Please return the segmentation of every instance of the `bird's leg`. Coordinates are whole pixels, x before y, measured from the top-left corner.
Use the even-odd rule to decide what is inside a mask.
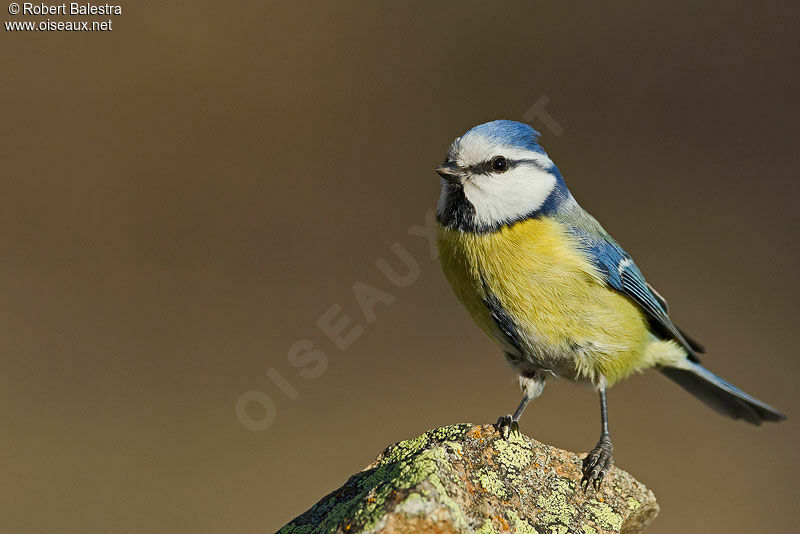
[[[513,415],[509,414],[500,417],[495,426],[504,439],[508,439],[511,432],[519,432],[518,422],[527,405],[534,399],[540,395],[544,387],[544,379],[537,375],[530,377],[520,376],[520,385],[524,392],[523,397]]]
[[[589,453],[583,461],[583,476],[581,482],[582,486],[585,492],[591,484],[596,491],[601,487],[604,476],[611,467],[613,463],[613,447],[609,433],[608,424],[606,393],[605,379],[603,380],[599,388],[601,415],[601,437],[594,449]]]
[[[519,432],[518,420],[531,399],[531,398],[526,391],[519,405],[513,415],[507,414],[499,418],[496,424],[498,430],[504,439],[508,439],[511,432]]]

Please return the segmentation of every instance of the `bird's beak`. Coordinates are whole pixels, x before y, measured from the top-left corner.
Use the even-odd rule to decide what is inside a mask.
[[[457,183],[461,181],[462,175],[461,171],[457,165],[453,163],[445,163],[435,168],[435,171],[439,174],[441,178],[451,183]]]

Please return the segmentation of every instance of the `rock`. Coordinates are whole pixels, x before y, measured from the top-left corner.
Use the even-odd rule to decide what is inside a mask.
[[[654,494],[629,474],[615,467],[606,475],[600,492],[580,489],[581,460],[578,455],[543,444],[515,433],[506,442],[491,425],[458,424],[432,430],[420,436],[388,447],[375,461],[280,530],[280,534],[337,533],[471,533],[482,534],[512,532],[528,534],[567,534],[640,533],[660,511]]]

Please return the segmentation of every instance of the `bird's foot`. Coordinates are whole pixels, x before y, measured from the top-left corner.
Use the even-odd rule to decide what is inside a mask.
[[[583,462],[581,486],[585,492],[591,485],[597,492],[600,488],[604,477],[613,464],[613,446],[609,435],[603,435],[595,447],[586,457]]]
[[[508,414],[499,418],[495,426],[498,431],[505,440],[509,439],[511,432],[519,433],[519,429],[518,422],[513,419],[512,415]]]

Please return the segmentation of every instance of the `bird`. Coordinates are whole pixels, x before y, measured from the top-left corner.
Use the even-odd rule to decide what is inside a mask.
[[[441,267],[454,292],[475,322],[498,346],[518,376],[523,398],[514,412],[500,417],[495,425],[505,439],[520,431],[518,422],[527,405],[542,393],[547,379],[559,378],[590,386],[600,397],[601,438],[583,460],[581,488],[599,490],[614,460],[608,421],[607,389],[635,373],[654,368],[719,413],[757,425],[787,419],[782,412],[748,394],[700,365],[700,356],[706,349],[671,320],[667,301],[648,282],[632,258],[574,198],[558,168],[539,144],[540,134],[528,124],[507,120],[496,120],[473,127],[451,143],[443,163],[434,169],[440,178],[441,188],[436,214],[436,239]]]

